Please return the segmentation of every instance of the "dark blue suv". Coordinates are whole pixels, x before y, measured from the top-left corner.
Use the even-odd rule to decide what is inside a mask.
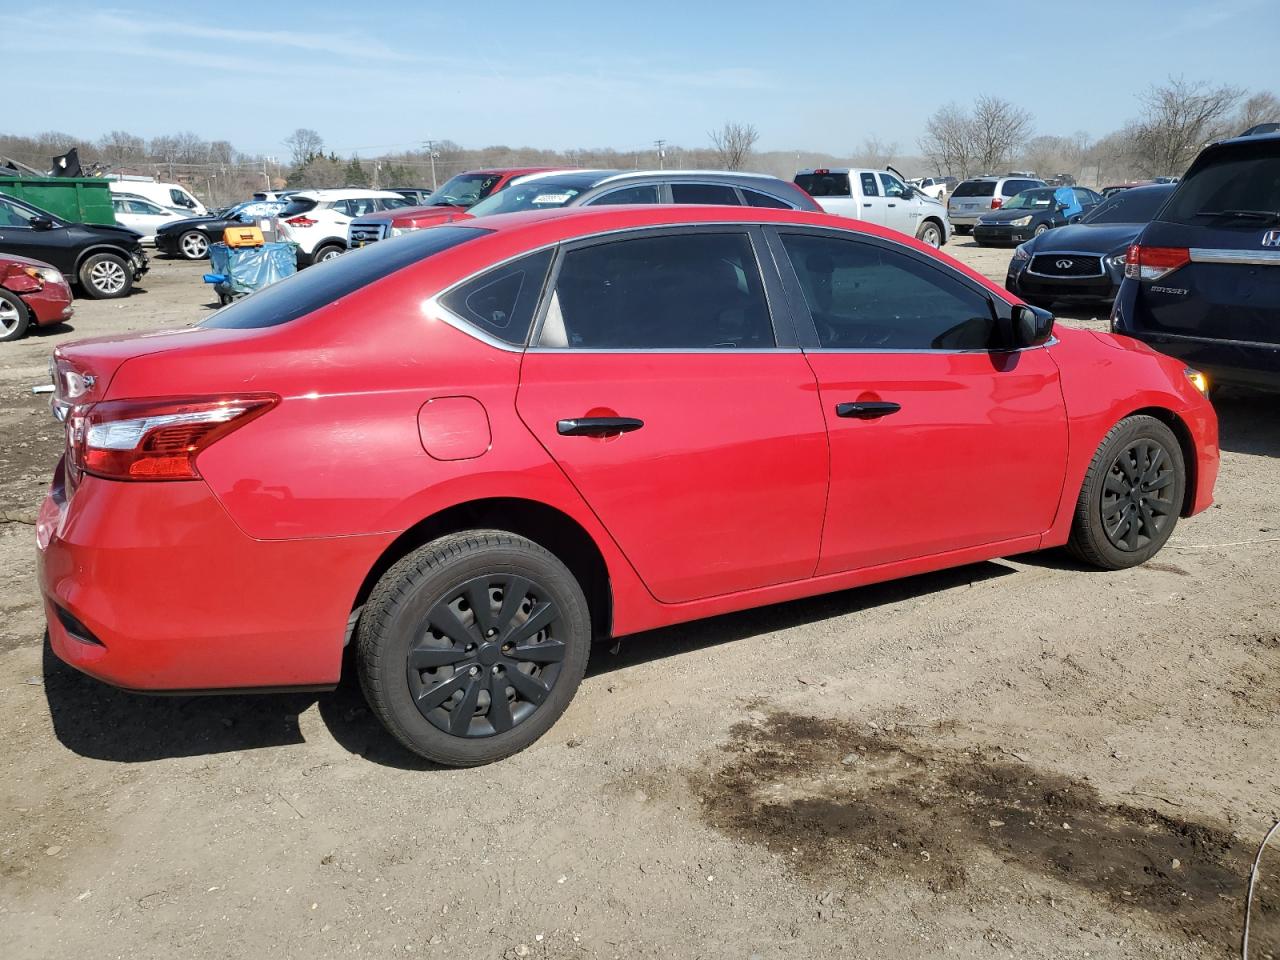
[[[1280,134],[1226,140],[1207,147],[1127,253],[1125,273],[1110,320],[1113,330],[1136,338],[1205,372],[1213,382],[1280,390]]]

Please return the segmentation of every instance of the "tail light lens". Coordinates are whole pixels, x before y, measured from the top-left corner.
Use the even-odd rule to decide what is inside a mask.
[[[999,197],[993,197],[990,205],[991,209],[998,209],[1002,207],[1003,202],[1003,198]]]
[[[286,222],[292,226],[303,227],[311,227],[319,221],[303,216],[297,216],[292,218],[287,219]]]
[[[189,480],[201,478],[195,461],[199,454],[217,441],[265,413],[279,402],[279,397],[268,393],[233,396],[107,401],[73,409],[67,421],[69,459],[74,482],[84,473],[107,479],[133,481]]]
[[[1148,281],[1158,280],[1184,266],[1190,262],[1190,250],[1186,248],[1156,247],[1133,244],[1129,248],[1125,258],[1125,274],[1127,278]]]

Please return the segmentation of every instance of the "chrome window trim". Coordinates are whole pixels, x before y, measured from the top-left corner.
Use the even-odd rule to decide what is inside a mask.
[[[1280,266],[1280,250],[1267,250],[1191,248],[1189,252],[1191,262],[1217,264],[1234,264],[1272,266]]]

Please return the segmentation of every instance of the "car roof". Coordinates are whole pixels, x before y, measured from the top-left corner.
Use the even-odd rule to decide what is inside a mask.
[[[293,196],[314,199],[319,201],[332,200],[373,198],[390,198],[403,199],[399,194],[389,190],[380,190],[357,188],[323,188],[297,191]]]

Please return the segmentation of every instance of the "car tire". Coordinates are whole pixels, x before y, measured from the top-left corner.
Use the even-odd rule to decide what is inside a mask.
[[[312,263],[316,264],[333,259],[345,252],[345,248],[334,244],[324,244],[315,251],[312,256]]]
[[[1123,419],[1108,432],[1091,461],[1076,504],[1068,549],[1076,558],[1102,569],[1117,570],[1139,565],[1154,556],[1171,537],[1182,507],[1186,484],[1186,468],[1180,443],[1167,425],[1154,417],[1139,415]]]
[[[1052,228],[1047,224],[1043,224],[1038,225],[1033,232],[1033,239],[1041,236]]]
[[[376,584],[359,618],[356,653],[359,678],[368,704],[391,734],[408,750],[435,763],[461,767],[489,763],[520,752],[545,734],[569,705],[585,673],[591,639],[591,619],[583,590],[569,569],[547,549],[516,534],[492,530],[471,530],[442,537],[419,548],[391,566]]]
[[[30,324],[30,314],[24,302],[14,294],[0,288],[0,342],[7,342],[19,340],[25,336]]]
[[[182,234],[178,239],[177,248],[181,257],[188,260],[198,260],[207,258],[209,254],[209,242],[207,237],[198,230],[191,230]]]
[[[922,242],[936,249],[941,247],[943,241],[941,228],[934,221],[926,221],[921,225],[916,234],[916,238]]]
[[[132,289],[133,281],[133,266],[124,256],[112,253],[96,253],[87,258],[79,268],[78,277],[81,288],[90,299],[113,299],[128,296]]]

